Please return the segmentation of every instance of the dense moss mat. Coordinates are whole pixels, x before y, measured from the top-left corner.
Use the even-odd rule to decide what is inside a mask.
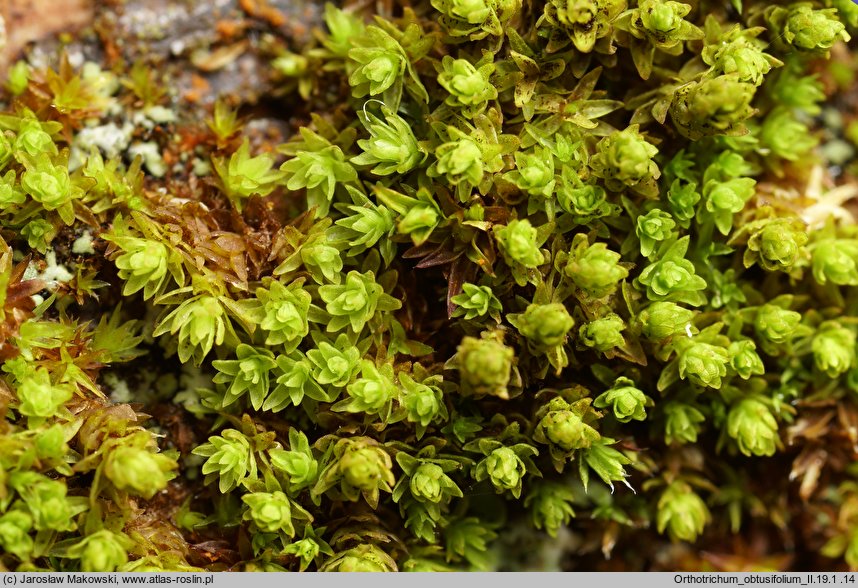
[[[216,25],[226,40],[182,60],[123,62],[122,39],[97,26],[99,53],[62,52],[55,65],[35,52],[9,69],[0,124],[0,410],[0,570],[442,570],[453,569],[680,570],[841,569],[858,566],[858,230],[854,221],[857,64],[846,45],[858,24],[858,6],[847,0],[789,3],[646,0],[417,0],[324,8],[324,25],[299,43],[288,18],[263,2],[242,2],[243,16]],[[196,77],[194,93],[169,90],[182,65],[239,73],[247,51],[264,67],[264,96],[224,95],[207,109],[206,79]]]

